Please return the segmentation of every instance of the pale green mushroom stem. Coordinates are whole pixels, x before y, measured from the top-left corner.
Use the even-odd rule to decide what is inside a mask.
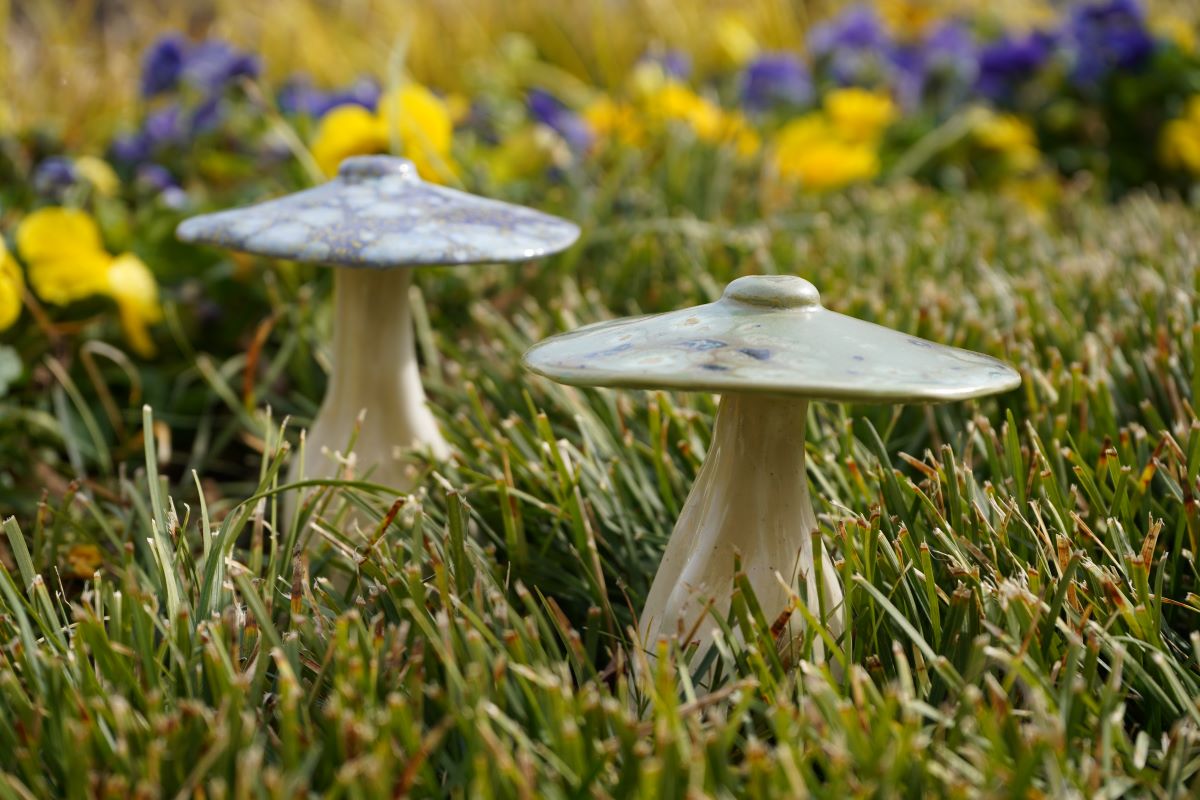
[[[292,479],[344,477],[343,464],[348,457],[353,459],[353,476],[405,491],[412,488],[406,456],[411,450],[424,451],[441,460],[450,454],[427,402],[419,371],[409,299],[411,269],[384,270],[344,268],[335,271],[335,311],[331,371],[326,395],[306,439],[304,464],[298,456],[292,463]],[[360,415],[364,419],[351,455],[345,453]]]
[[[805,602],[812,615],[820,620],[822,604],[814,558],[813,535],[819,528],[810,502],[805,464],[805,428],[808,402],[804,399],[735,393],[722,396],[708,454],[677,522],[646,601],[639,625],[642,643],[652,651],[658,638],[691,635],[704,654],[718,625],[711,615],[725,616],[729,610],[736,554],[769,624],[793,607],[793,593]],[[842,590],[828,553],[822,549],[826,624],[838,636],[843,626]],[[793,609],[780,645],[785,647],[804,630],[803,614]]]

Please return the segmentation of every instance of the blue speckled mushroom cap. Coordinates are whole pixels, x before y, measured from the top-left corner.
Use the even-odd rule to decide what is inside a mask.
[[[1005,363],[985,355],[936,343],[824,309],[815,286],[802,278],[787,276],[749,276],[732,281],[717,302],[679,311],[600,323],[542,340],[524,355],[525,366],[539,374],[570,385],[794,395],[811,399],[862,402],[936,402],[960,400],[1008,390],[1020,385],[1020,375]]]
[[[317,187],[247,207],[194,217],[179,224],[176,236],[186,242],[205,243],[266,256],[333,265],[371,268],[523,261],[555,253],[571,245],[579,236],[579,227],[566,220],[520,206],[492,200],[422,181],[409,160],[385,156],[367,156],[345,159],[335,179]]]

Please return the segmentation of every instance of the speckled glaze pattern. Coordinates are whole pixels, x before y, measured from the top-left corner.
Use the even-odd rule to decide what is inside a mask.
[[[248,207],[194,217],[181,223],[176,234],[183,241],[209,244],[266,256],[333,265],[371,268],[523,261],[555,253],[571,245],[580,235],[575,223],[526,208],[423,182],[409,160],[385,156],[368,156],[345,159],[336,178],[318,187]]]
[[[861,402],[937,402],[959,400],[1008,390],[1020,385],[1020,375],[1003,362],[979,353],[942,345],[822,308],[816,287],[801,278],[789,276],[747,276],[731,282],[718,302],[674,312],[600,323],[544,340],[526,353],[523,361],[532,371],[562,383],[589,386],[779,394],[822,400]]]

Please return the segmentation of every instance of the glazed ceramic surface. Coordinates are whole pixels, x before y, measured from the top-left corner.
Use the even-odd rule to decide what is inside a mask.
[[[371,474],[370,481],[406,491],[410,488],[408,452],[421,449],[442,460],[450,453],[426,400],[419,373],[410,305],[398,299],[406,298],[412,275],[411,270],[338,270],[335,275],[335,325],[328,388],[319,412],[308,431],[304,464],[298,454],[292,460],[291,479],[337,477],[342,471],[335,454],[344,454],[356,428],[360,431],[354,449],[356,478]]]
[[[367,156],[345,159],[336,178],[318,187],[252,206],[191,218],[181,223],[176,234],[184,241],[206,243],[266,256],[335,265],[376,268],[410,265],[445,265],[526,260],[558,252],[575,242],[580,229],[571,222],[526,208],[476,196],[422,181],[409,160],[385,156]]]
[[[805,463],[806,400],[729,393],[721,398],[711,443],[703,465],[681,511],[638,621],[641,641],[652,650],[657,639],[683,635],[698,643],[702,654],[712,640],[716,619],[727,617],[735,574],[735,558],[740,556],[740,567],[769,623],[775,623],[790,606],[793,593],[803,600],[816,619],[825,610],[824,624],[836,637],[844,626],[843,596],[838,576],[828,552],[821,552],[823,582],[819,580],[812,536],[819,526],[810,501]],[[805,617],[797,611],[786,618],[790,635],[779,642],[786,650],[805,629]]]
[[[806,280],[790,276],[747,276],[731,282],[718,302],[673,312],[601,323],[550,338],[534,346],[523,359],[530,369],[554,380],[574,385],[795,395],[804,398],[869,402],[933,402],[959,400],[1012,389],[1021,383],[1019,374],[1003,362],[981,354],[936,343],[824,309],[816,288]]]

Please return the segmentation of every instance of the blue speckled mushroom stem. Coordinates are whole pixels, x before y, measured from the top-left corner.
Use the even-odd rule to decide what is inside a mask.
[[[710,644],[716,623],[705,613],[706,603],[722,618],[729,610],[736,553],[768,621],[775,622],[790,606],[789,586],[803,598],[815,617],[821,616],[812,534],[818,527],[809,497],[805,460],[805,432],[807,400],[748,394],[726,394],[721,401],[708,454],[678,520],[649,593],[639,624],[643,644],[652,650],[657,639],[689,633],[694,629],[702,654]],[[827,623],[837,631],[841,628],[841,588],[828,553],[823,553]],[[802,615],[793,612],[787,624],[793,637],[800,634],[804,626]],[[800,575],[805,577],[805,590],[799,588]]]
[[[335,278],[334,332],[330,375],[326,395],[306,440],[305,477],[313,478],[346,475],[344,454],[360,414],[365,415],[353,453],[351,474],[361,478],[370,473],[370,481],[409,490],[410,470],[404,457],[409,450],[423,449],[442,459],[449,450],[428,407],[419,372],[409,300],[411,270],[403,268],[389,270],[338,268]],[[297,458],[292,475],[298,477],[301,466]]]

